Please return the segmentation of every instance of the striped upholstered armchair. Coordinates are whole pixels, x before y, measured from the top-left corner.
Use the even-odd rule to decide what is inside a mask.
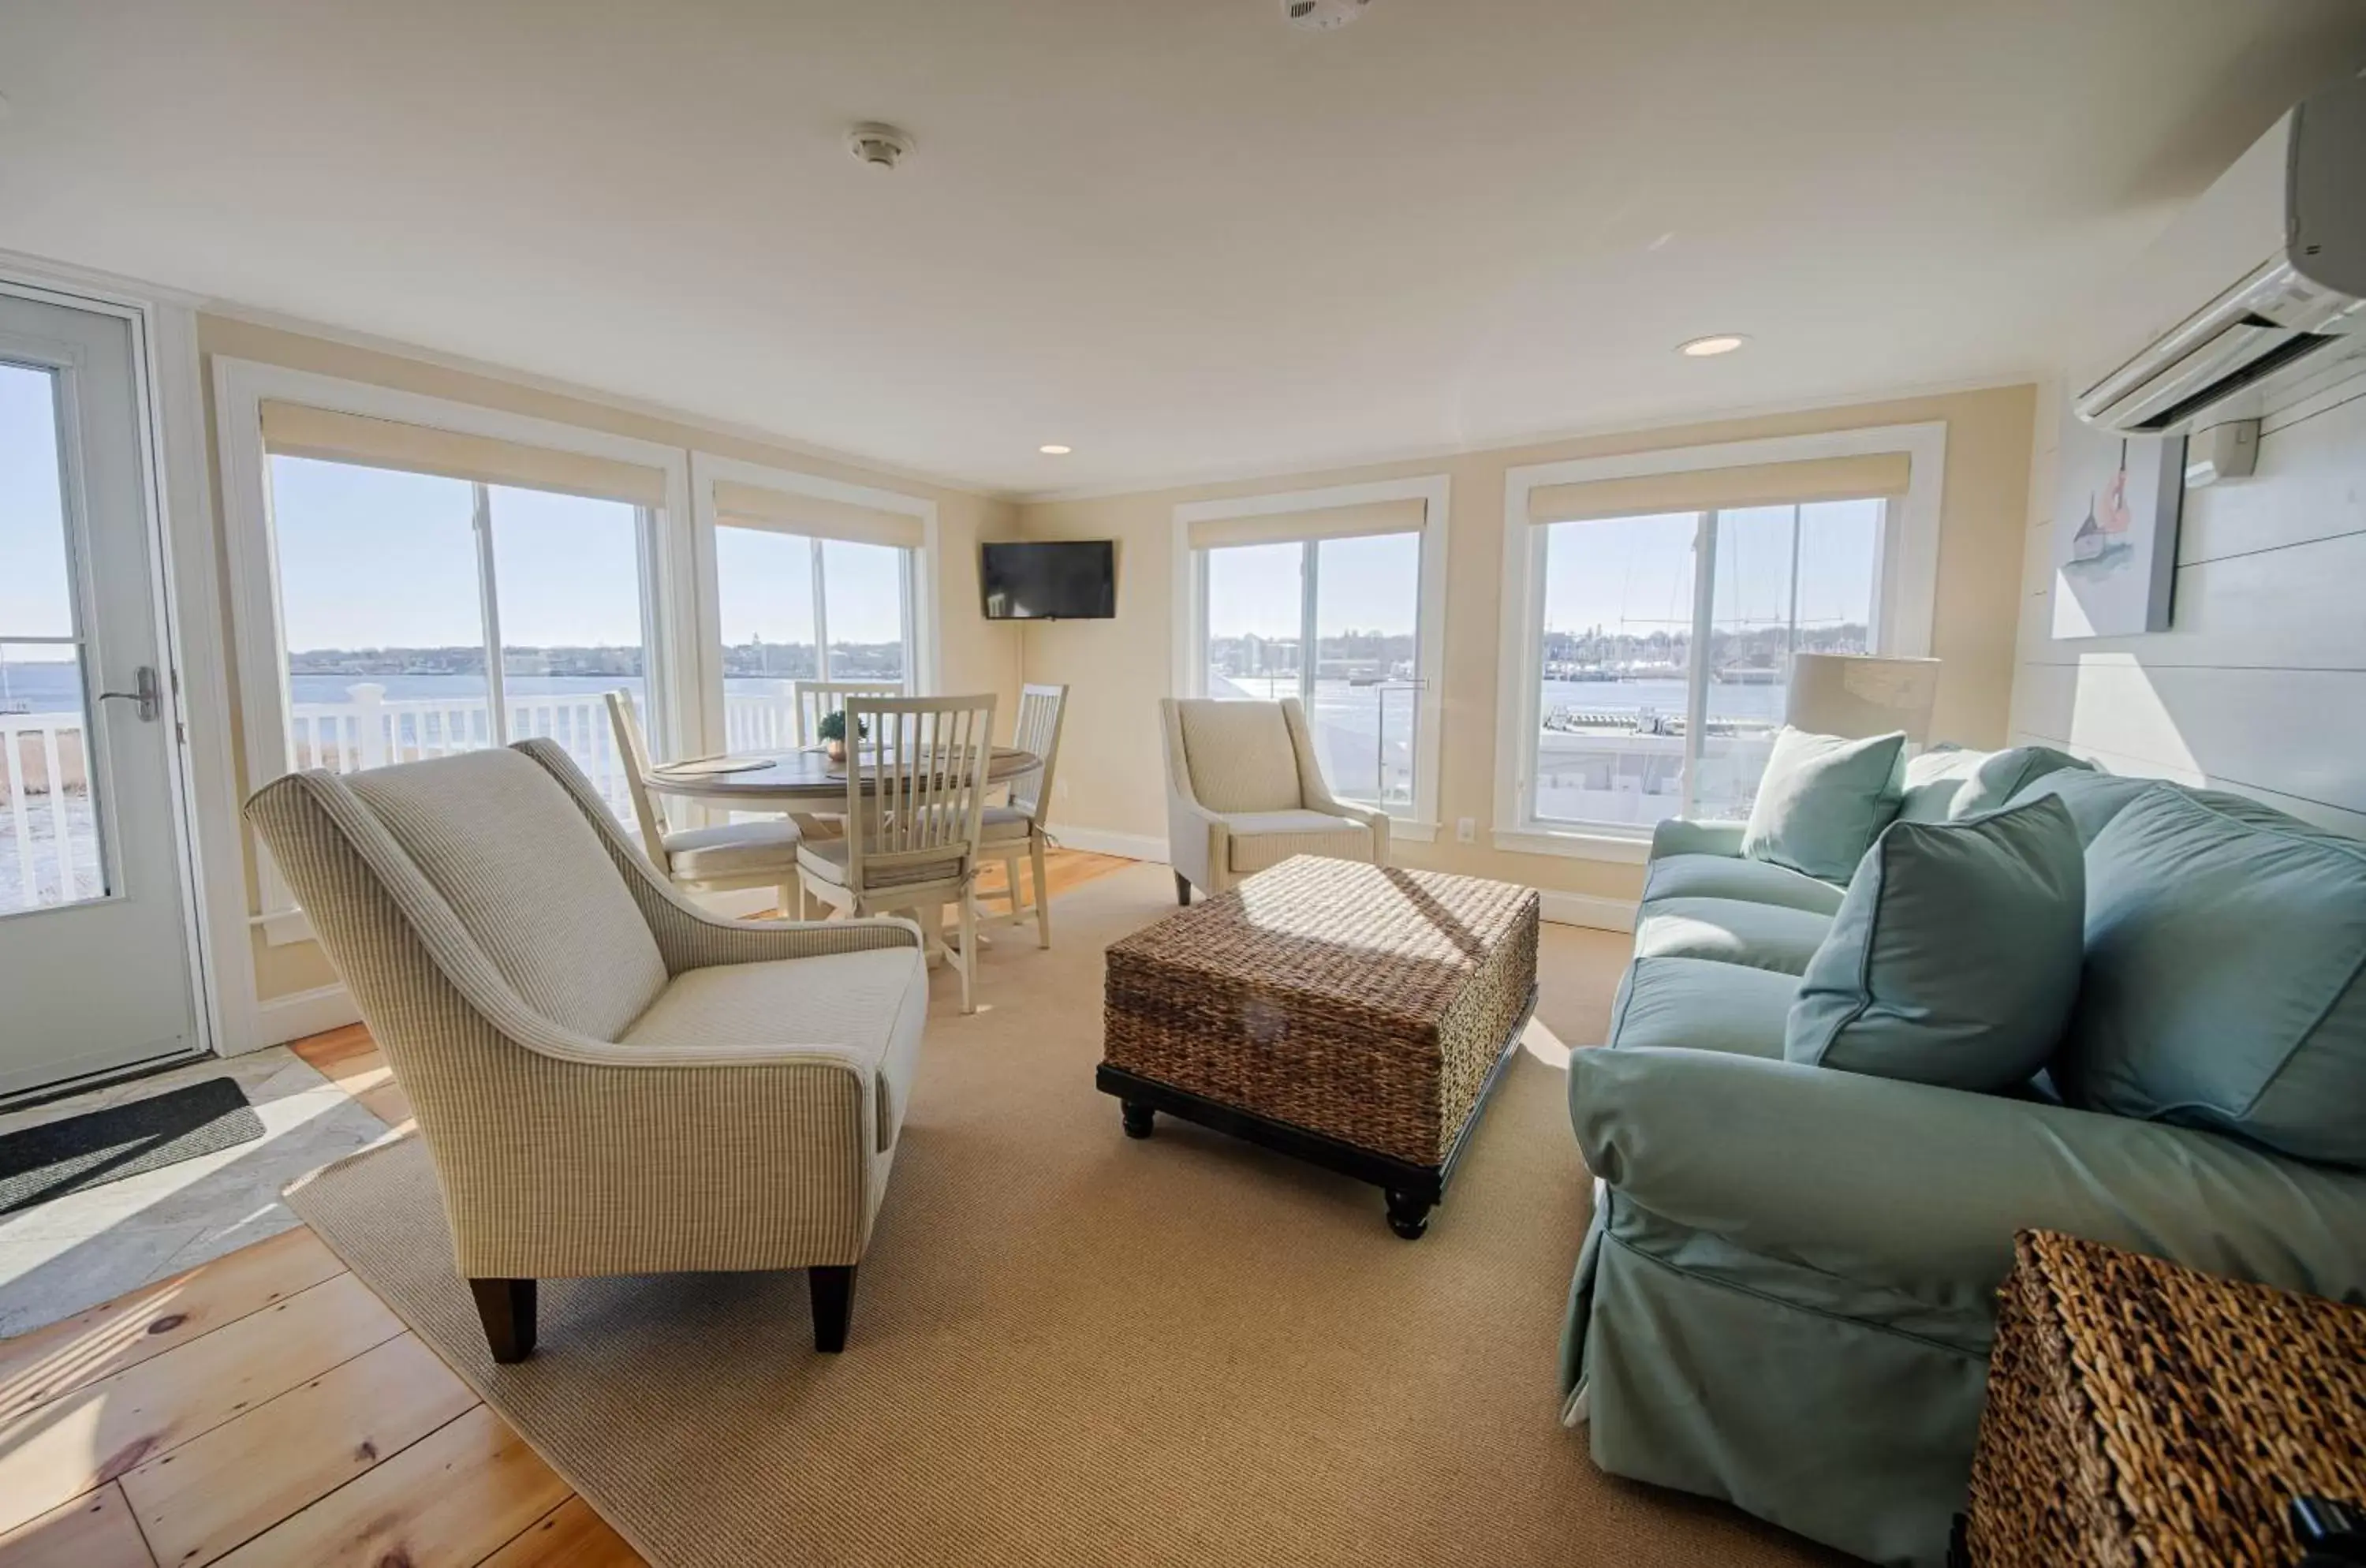
[[[843,1348],[855,1273],[884,1189],[914,1077],[928,995],[918,930],[905,921],[741,922],[709,917],[657,874],[561,749],[545,739],[352,774],[296,773],[258,791],[246,807],[409,1097],[441,1185],[461,1275],[469,1281],[497,1361],[532,1353],[536,1279],[672,1271],[807,1269],[817,1348]]]
[[[1189,904],[1191,886],[1211,894],[1225,892],[1242,879],[1299,853],[1383,864],[1389,863],[1389,818],[1384,813],[1336,800],[1324,780],[1301,705],[1295,698],[1271,702],[1162,698],[1162,735],[1166,766],[1170,856],[1179,903]]]

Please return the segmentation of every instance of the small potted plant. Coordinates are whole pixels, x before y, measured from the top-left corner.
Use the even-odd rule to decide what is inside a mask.
[[[826,744],[827,756],[833,761],[843,762],[847,755],[847,733],[848,715],[841,709],[824,714],[818,722],[817,734]],[[859,738],[868,733],[859,725],[856,733]]]

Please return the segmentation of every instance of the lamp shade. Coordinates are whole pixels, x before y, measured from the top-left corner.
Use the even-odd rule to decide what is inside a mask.
[[[1859,739],[1902,730],[1916,747],[1926,741],[1941,662],[1934,659],[1904,659],[1820,653],[1798,653],[1792,656],[1785,721],[1795,728],[1817,734]]]

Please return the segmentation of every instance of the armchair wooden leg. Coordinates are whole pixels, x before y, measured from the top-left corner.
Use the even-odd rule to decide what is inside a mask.
[[[1191,884],[1182,873],[1177,871],[1175,877],[1177,902],[1178,906],[1189,907],[1191,897]]]
[[[1051,919],[1049,904],[1045,840],[1040,833],[1031,836],[1030,849],[1035,922],[1038,928],[1039,948],[1047,949],[1051,946]],[[1014,876],[1014,907],[1015,903],[1015,880]]]
[[[818,1266],[807,1269],[816,1346],[817,1352],[842,1353],[850,1324],[856,1267],[851,1266]]]
[[[470,1279],[468,1282],[495,1362],[508,1364],[523,1361],[532,1354],[535,1344],[536,1281],[532,1279]]]

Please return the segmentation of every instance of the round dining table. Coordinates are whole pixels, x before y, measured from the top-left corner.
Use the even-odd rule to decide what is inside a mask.
[[[843,804],[848,796],[848,761],[832,761],[822,748],[756,751],[695,762],[654,766],[644,776],[648,787],[657,793],[699,800],[727,808],[745,810],[809,811]],[[1041,767],[1042,759],[1029,750],[995,746],[988,760],[986,784],[1002,784]],[[699,771],[727,766],[730,771]]]
[[[748,752],[651,769],[642,776],[652,792],[692,799],[726,809],[785,812],[811,831],[819,830],[806,814],[844,807],[848,799],[848,761],[832,761],[823,748]],[[994,747],[988,760],[986,784],[1004,784],[1042,766],[1040,755],[1018,748]],[[944,949],[942,907],[931,905],[912,910],[923,932],[927,951],[932,955]],[[876,793],[866,783],[865,795]],[[979,933],[981,946],[989,941]]]

